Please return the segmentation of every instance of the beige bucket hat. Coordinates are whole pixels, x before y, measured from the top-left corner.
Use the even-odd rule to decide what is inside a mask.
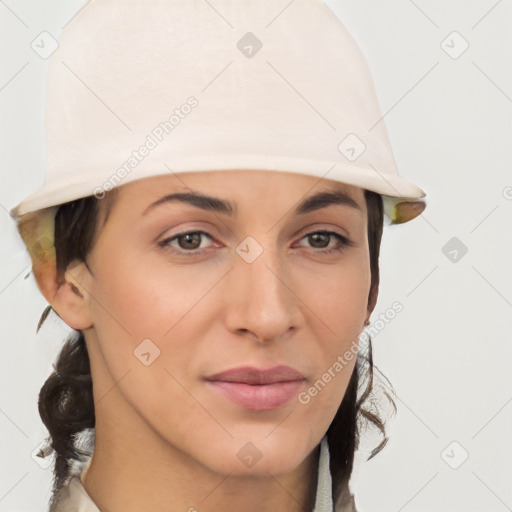
[[[10,211],[15,220],[33,219],[34,240],[46,233],[47,245],[51,245],[53,216],[59,204],[94,194],[99,198],[112,188],[137,179],[163,174],[215,170],[266,170],[301,173],[357,186],[382,194],[386,214],[393,223],[407,222],[423,212],[425,191],[399,175],[365,58],[338,18],[322,0],[294,0],[290,3],[247,0],[90,0],[65,28],[49,63],[45,116],[46,158],[44,185]]]

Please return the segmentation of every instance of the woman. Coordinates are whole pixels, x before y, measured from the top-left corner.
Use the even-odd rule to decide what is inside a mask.
[[[93,0],[68,25],[51,60],[47,93],[47,178],[44,186],[14,209],[20,232],[30,252],[38,285],[50,306],[75,333],[65,345],[53,373],[41,390],[39,409],[57,455],[52,510],[190,510],[308,510],[327,511],[356,510],[348,485],[359,434],[358,417],[369,419],[384,432],[382,420],[362,405],[372,388],[371,344],[366,361],[358,340],[378,297],[378,256],[385,212],[393,224],[409,221],[422,212],[424,191],[398,175],[368,70],[360,52],[335,15],[320,0],[298,0],[282,11],[258,1],[223,0],[214,5],[198,1]],[[369,384],[358,393],[364,373],[369,372]],[[76,435],[89,432],[84,448]]]

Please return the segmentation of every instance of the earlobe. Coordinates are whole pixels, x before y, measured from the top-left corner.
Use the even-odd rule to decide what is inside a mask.
[[[64,322],[72,328],[78,330],[86,329],[92,327],[92,320],[89,307],[90,303],[88,294],[84,284],[87,280],[88,271],[84,263],[79,263],[70,266],[61,279],[58,278],[55,268],[42,270],[35,276],[40,290],[54,310]]]
[[[86,287],[87,279],[90,275],[89,271],[84,263],[79,263],[68,268],[65,273],[64,279],[57,292],[55,299],[55,305],[52,305],[64,321],[71,327],[77,330],[82,330],[92,327],[92,320],[90,312],[90,297]]]

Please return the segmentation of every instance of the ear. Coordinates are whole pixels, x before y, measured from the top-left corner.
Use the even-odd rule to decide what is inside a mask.
[[[64,276],[57,276],[56,251],[54,245],[55,216],[59,206],[54,206],[25,214],[22,218],[17,219],[19,232],[29,252],[32,262],[32,270],[40,291],[59,316],[71,327],[78,330],[85,329],[93,325],[89,309],[89,295],[86,290],[90,290],[92,276],[84,262],[75,262],[69,266]]]
[[[58,278],[55,266],[51,266],[40,267],[38,273],[34,274],[39,288],[41,292],[52,307],[68,326],[77,330],[82,330],[91,327],[93,323],[90,311],[90,295],[87,291],[89,288],[88,283],[92,277],[85,263],[81,262],[76,262],[68,267],[63,277]]]

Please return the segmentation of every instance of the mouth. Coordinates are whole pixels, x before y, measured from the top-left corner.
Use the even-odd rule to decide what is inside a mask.
[[[212,389],[242,408],[258,411],[276,409],[288,403],[299,391],[306,378],[298,371],[288,366],[281,365],[268,369],[261,369],[247,366],[232,369],[206,377],[205,380]]]

